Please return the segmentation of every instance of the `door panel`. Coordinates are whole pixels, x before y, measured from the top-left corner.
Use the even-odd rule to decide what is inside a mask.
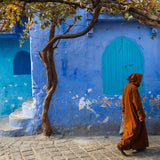
[[[122,94],[124,86],[129,82],[126,79],[129,75],[135,72],[142,73],[143,75],[144,71],[144,62],[143,55],[140,49],[135,42],[134,42],[130,39],[126,37],[118,37],[109,44],[106,48],[103,54],[102,59],[102,75],[103,93],[106,94]],[[139,88],[140,92],[144,92],[144,83],[142,78],[142,84]]]

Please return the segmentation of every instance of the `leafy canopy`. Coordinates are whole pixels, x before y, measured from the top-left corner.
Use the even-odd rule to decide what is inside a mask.
[[[32,30],[34,28],[32,27],[34,23],[37,24],[38,22],[33,17],[37,16],[40,22],[40,29],[44,29],[52,24],[53,24],[59,28],[59,27],[66,18],[71,17],[73,20],[73,24],[74,24],[79,20],[81,19],[81,15],[77,15],[76,7],[68,4],[57,3],[51,2],[37,2],[27,3],[22,1],[8,0],[4,0],[4,1],[0,3],[0,19],[3,24],[7,30],[11,30],[12,26],[16,26],[19,21],[20,25],[24,26],[23,35],[21,35],[21,38],[25,41],[27,37],[29,37],[30,36],[28,30]],[[23,22],[23,21],[24,16],[28,18],[28,22]],[[22,45],[23,41],[21,41]]]
[[[28,30],[33,29],[32,27],[34,23],[39,23],[34,18],[36,15],[40,21],[40,29],[44,29],[52,24],[58,27],[69,17],[73,17],[73,25],[78,21],[76,20],[81,20],[81,16],[77,14],[77,8],[85,9],[94,12],[94,8],[98,5],[101,6],[101,13],[106,12],[110,14],[121,14],[126,20],[130,20],[132,17],[136,18],[141,22],[158,27],[160,27],[160,4],[159,0],[100,0],[80,0],[82,1],[76,0],[0,0],[0,20],[3,24],[7,30],[10,30],[12,25],[16,26],[17,22],[18,22],[25,27],[24,34],[20,37],[25,40],[29,35]],[[23,22],[22,19],[24,16],[28,18],[28,22]]]

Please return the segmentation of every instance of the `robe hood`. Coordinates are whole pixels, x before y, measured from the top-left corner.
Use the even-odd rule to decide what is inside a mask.
[[[126,80],[127,80],[131,83],[132,83],[138,87],[140,86],[142,78],[143,75],[139,73],[134,73],[130,75]]]

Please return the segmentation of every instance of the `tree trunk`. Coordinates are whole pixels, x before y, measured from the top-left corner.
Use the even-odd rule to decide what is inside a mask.
[[[56,88],[58,80],[57,79],[57,75],[55,67],[54,58],[54,53],[53,46],[58,40],[63,39],[76,38],[82,36],[90,31],[95,24],[98,18],[100,11],[101,7],[97,6],[99,7],[96,7],[95,12],[93,16],[92,20],[88,26],[82,31],[74,34],[70,34],[64,35],[66,34],[55,36],[54,37],[55,31],[55,25],[52,25],[50,29],[49,37],[49,41],[43,49],[42,52],[42,57],[40,53],[39,54],[41,59],[45,65],[46,69],[47,79],[47,95],[44,100],[43,105],[43,109],[41,117],[41,119],[43,127],[43,131],[44,135],[49,136],[52,134],[52,130],[48,117],[48,112],[50,104],[51,99],[54,92]],[[58,133],[55,127],[53,133]]]
[[[50,123],[48,117],[48,112],[50,104],[51,99],[54,92],[56,88],[57,84],[57,76],[55,67],[54,58],[53,53],[54,55],[53,45],[53,43],[51,47],[50,45],[48,48],[47,55],[46,53],[44,57],[42,57],[46,68],[47,82],[47,95],[44,100],[43,105],[43,109],[41,117],[41,119],[43,127],[43,131],[44,135],[49,136],[51,135],[52,131]],[[49,34],[49,41],[54,37],[55,29],[55,25],[51,25],[51,26]],[[57,133],[56,128],[53,132],[53,133]]]

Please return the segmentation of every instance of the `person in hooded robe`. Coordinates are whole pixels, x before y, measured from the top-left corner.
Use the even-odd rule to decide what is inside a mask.
[[[133,73],[126,79],[130,82],[124,87],[122,101],[122,114],[124,117],[124,132],[120,142],[118,143],[117,147],[121,152],[124,156],[125,154],[124,150],[128,150],[133,149],[133,150],[142,151],[146,149],[149,145],[147,132],[145,122],[145,117],[146,117],[142,104],[139,91],[138,92],[138,87],[140,86],[142,78],[143,75],[139,73]]]

